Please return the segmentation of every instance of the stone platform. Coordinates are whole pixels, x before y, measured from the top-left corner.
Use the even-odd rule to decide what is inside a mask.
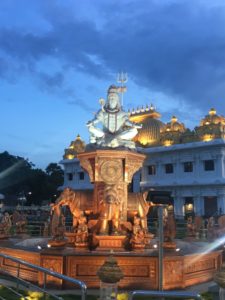
[[[96,275],[98,268],[102,265],[106,258],[111,253],[108,251],[93,251],[85,250],[79,251],[73,248],[49,249],[45,248],[44,250],[38,251],[33,248],[29,250],[24,247],[20,249],[8,241],[0,248],[1,253],[7,254],[66,275],[83,281],[87,284],[88,288],[99,288],[99,280]],[[164,254],[164,276],[163,289],[176,289],[183,288],[211,280],[216,270],[221,266],[222,254],[219,250],[204,254],[200,250],[201,247],[194,247],[190,244],[190,249],[197,249],[197,253],[188,253],[189,249],[178,252],[174,250],[167,250]],[[149,249],[141,252],[122,252],[116,251],[114,255],[124,274],[124,279],[121,280],[119,286],[124,289],[158,289],[158,251]],[[22,278],[29,281],[43,283],[43,275],[24,266],[21,271]],[[0,268],[14,274],[16,273],[16,265],[10,261],[0,258]],[[65,288],[71,288],[71,286],[61,280],[48,276],[47,280],[49,284]]]

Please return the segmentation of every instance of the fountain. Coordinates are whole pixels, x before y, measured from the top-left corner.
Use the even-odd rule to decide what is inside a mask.
[[[90,134],[90,143],[84,152],[77,155],[81,165],[88,173],[91,181],[94,185],[93,193],[82,191],[75,191],[69,188],[65,189],[52,207],[51,239],[43,238],[43,245],[36,249],[28,242],[17,244],[13,241],[1,245],[0,252],[20,258],[55,271],[81,280],[87,283],[88,287],[99,287],[99,280],[97,274],[100,267],[113,250],[117,261],[124,275],[119,284],[123,288],[130,288],[159,289],[159,258],[157,244],[153,234],[149,232],[147,224],[147,214],[154,204],[146,200],[148,192],[138,193],[128,193],[128,186],[135,172],[141,168],[145,158],[143,154],[138,153],[132,140],[141,126],[130,122],[129,115],[122,110],[118,94],[118,87],[112,85],[108,91],[108,95],[106,103],[101,102],[102,106],[93,120],[87,123]],[[174,231],[175,225],[173,216],[166,214],[163,218],[164,234],[164,241],[162,245],[165,249],[162,265],[163,273],[163,289],[182,288],[212,279],[215,272],[221,265],[221,251],[200,247],[197,242],[174,241]],[[66,232],[63,216],[61,210],[61,206],[69,206],[73,219],[72,232]],[[41,285],[43,278],[37,273],[26,268],[21,271],[23,278],[32,281],[38,281]],[[0,265],[2,269],[11,272],[15,272],[15,267],[2,260]],[[63,282],[49,277],[48,281],[59,286],[70,287]],[[99,122],[103,128],[97,127]]]

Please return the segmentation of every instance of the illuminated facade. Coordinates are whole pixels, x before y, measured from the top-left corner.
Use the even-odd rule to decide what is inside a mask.
[[[160,130],[159,139],[154,141],[154,146],[150,143],[139,141],[139,151],[147,155],[144,165],[141,172],[140,188],[143,190],[148,189],[158,191],[170,191],[172,195],[175,213],[179,217],[193,212],[197,215],[203,215],[208,216],[225,213],[225,117],[217,115],[215,109],[211,109],[208,114],[201,120],[200,125],[196,127],[193,131],[186,129],[183,123],[179,123],[175,116],[172,117],[171,122],[168,123]],[[137,116],[141,112],[136,112]]]
[[[160,119],[160,115],[151,104],[151,106],[139,108],[130,112],[130,121],[143,124],[142,128],[139,132],[135,139],[136,144],[139,152],[146,154],[147,158],[141,171],[135,174],[133,181],[133,192],[146,189],[158,191],[170,191],[172,195],[175,213],[178,217],[193,212],[197,215],[209,215],[225,213],[225,117],[217,115],[215,109],[211,109],[208,114],[201,120],[199,125],[193,130],[187,129],[184,124],[179,122],[174,115],[169,123],[163,123]],[[64,159],[61,163],[64,165],[65,173],[64,187],[68,186],[75,189],[92,189],[87,173],[80,166],[76,154],[84,151],[85,145],[78,135],[77,139],[65,151]]]

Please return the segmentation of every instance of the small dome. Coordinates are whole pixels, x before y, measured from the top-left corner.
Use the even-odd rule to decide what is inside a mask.
[[[209,116],[210,114],[211,116],[216,115],[216,110],[213,108],[211,108],[209,112]]]
[[[213,108],[212,107],[209,111],[208,115],[204,116],[206,117],[202,119],[200,123],[200,126],[208,125],[213,124],[217,124],[221,123],[221,124],[225,125],[225,118],[222,116],[220,116],[216,114],[216,110]]]
[[[167,132],[185,132],[185,127],[183,123],[178,122],[178,119],[174,116],[172,116],[171,121],[172,122],[168,122],[165,126],[164,130],[162,131]]]
[[[160,133],[163,129],[165,125],[164,123],[159,120],[152,118],[149,117],[142,122],[142,127],[135,138],[135,142],[138,142],[143,145],[148,145],[155,144],[160,138]]]
[[[69,147],[70,148],[65,149],[64,159],[71,159],[75,158],[78,153],[81,153],[85,151],[85,148],[86,146],[84,141],[82,141],[80,135],[78,134],[75,140],[76,141],[72,141]]]

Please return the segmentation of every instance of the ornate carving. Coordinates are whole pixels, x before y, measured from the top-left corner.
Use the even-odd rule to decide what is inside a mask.
[[[194,261],[194,263],[185,264],[185,273],[193,273],[201,271],[217,269],[216,268],[215,258],[212,258],[208,257],[208,259],[203,260],[199,260],[199,259]]]
[[[126,161],[127,175],[126,182],[131,182],[134,174],[136,172],[141,168],[143,163],[143,159],[140,160],[140,159],[133,157],[129,158],[127,158]]]
[[[165,265],[164,274],[164,278],[165,284],[180,283],[182,283],[183,278],[182,274],[183,266],[182,261],[176,260],[172,260],[168,261],[165,261],[164,267]]]
[[[107,160],[103,161],[100,167],[100,175],[103,181],[107,183],[108,184],[114,184],[120,181],[121,181],[123,174],[122,160],[114,159],[110,160]]]
[[[123,235],[117,236],[113,236],[101,235],[103,236],[99,235],[101,236],[96,236],[96,238],[99,242],[99,247],[96,249],[102,250],[111,249],[122,250],[124,249],[124,245],[126,238],[126,236],[121,236]]]
[[[88,231],[87,220],[85,216],[81,216],[78,222],[78,226],[76,230],[75,245],[77,247],[87,247],[88,245]]]
[[[80,165],[88,172],[90,179],[91,182],[95,181],[94,180],[94,173],[92,164],[90,160],[86,158],[83,158],[79,157]]]
[[[61,274],[63,274],[63,259],[62,257],[58,258],[54,256],[55,257],[49,256],[51,257],[42,257],[42,265],[43,267],[55,272],[57,272]],[[62,284],[62,280],[58,278],[51,276],[47,275],[47,283],[60,285]],[[41,282],[43,279],[43,274],[41,274]]]

